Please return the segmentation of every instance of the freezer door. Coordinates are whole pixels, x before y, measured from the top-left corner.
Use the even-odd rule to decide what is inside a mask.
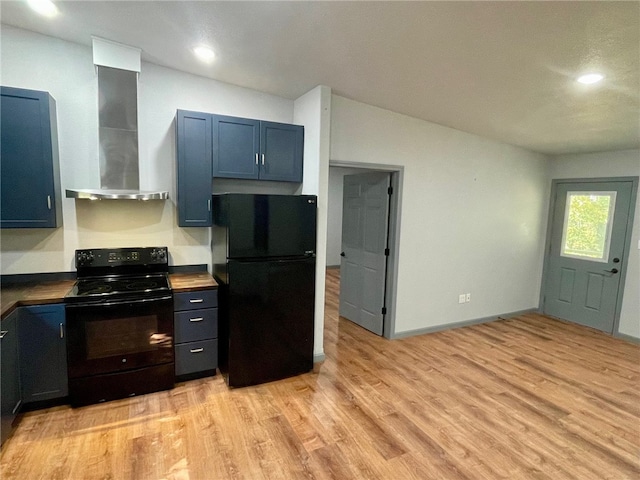
[[[315,288],[315,258],[297,260],[256,262],[229,261],[228,302],[226,312],[228,324],[225,329],[228,336],[225,353],[229,357],[221,361],[227,368],[223,372],[228,384],[235,387],[257,384],[292,376],[312,370],[313,364],[314,304]]]
[[[317,205],[316,196],[259,195],[228,194],[227,202],[228,214],[226,218],[228,222],[228,258],[243,258],[297,256],[314,254],[316,249],[316,225]]]

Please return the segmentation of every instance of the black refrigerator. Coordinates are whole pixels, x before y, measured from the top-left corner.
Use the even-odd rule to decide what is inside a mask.
[[[234,387],[248,386],[285,378],[307,372],[313,368],[313,355],[317,197],[309,195],[214,194],[212,203],[214,222],[212,238],[212,255],[214,275],[219,285],[219,368],[228,385]]]

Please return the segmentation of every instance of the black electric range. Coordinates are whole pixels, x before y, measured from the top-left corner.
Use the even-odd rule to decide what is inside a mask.
[[[76,250],[77,281],[66,297],[67,350],[70,402],[72,406],[79,406],[172,388],[174,383],[174,350],[173,303],[168,276],[168,251],[166,247],[142,247],[138,248],[95,249]]]

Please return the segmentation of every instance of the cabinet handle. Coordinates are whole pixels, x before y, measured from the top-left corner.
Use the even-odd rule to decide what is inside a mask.
[[[262,157],[262,164],[264,167],[265,163],[265,155],[263,152]]]
[[[208,211],[211,211],[211,199],[209,199],[207,203],[208,203]]]
[[[16,404],[12,410],[12,415],[16,413],[19,409],[22,403],[22,402],[20,399]]]
[[[63,323],[61,323],[59,324],[60,332],[60,337],[61,339],[64,338],[64,330]]]
[[[259,155],[257,152],[255,155],[255,164],[258,165],[259,165]]]
[[[204,348],[200,347],[202,348],[190,349],[191,354],[192,353],[199,353],[204,351]]]
[[[189,302],[192,303],[202,303],[203,301],[203,299],[201,298],[199,299],[190,299]]]
[[[190,318],[189,322],[198,322],[203,321],[203,317],[199,317],[195,318]]]
[[[7,333],[10,333],[7,331],[2,330],[1,332],[0,330],[0,339],[3,339]]]
[[[49,194],[47,197],[47,201],[48,209],[51,210],[52,206],[51,201],[51,197]]]

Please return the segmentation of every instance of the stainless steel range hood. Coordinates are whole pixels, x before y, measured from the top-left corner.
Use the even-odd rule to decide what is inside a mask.
[[[112,189],[114,190],[104,189],[66,189],[66,197],[70,198],[96,200],[101,200],[105,199],[110,200],[164,200],[168,199],[168,192],[164,191],[152,191],[130,190]]]
[[[143,200],[160,200],[168,198],[168,191],[140,191],[139,186],[138,126],[138,104],[137,100],[138,74],[140,70],[140,49],[93,37],[93,55],[98,75],[99,111],[100,181],[100,189],[66,189],[66,198],[100,200],[104,199]]]

